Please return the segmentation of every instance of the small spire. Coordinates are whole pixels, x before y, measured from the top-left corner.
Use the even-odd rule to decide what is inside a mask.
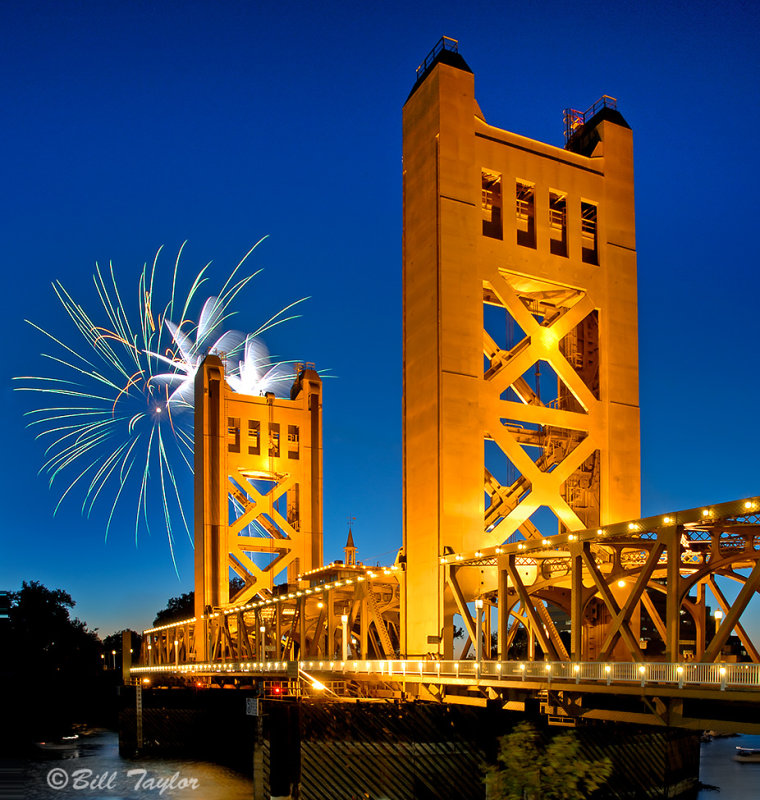
[[[344,563],[348,566],[356,566],[356,553],[357,549],[354,543],[351,526],[349,525],[348,535],[345,547],[344,548]]]

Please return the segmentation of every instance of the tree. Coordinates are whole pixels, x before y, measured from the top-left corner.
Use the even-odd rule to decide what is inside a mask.
[[[499,740],[498,765],[489,767],[486,773],[487,796],[496,800],[586,800],[598,788],[604,784],[612,773],[612,764],[609,758],[593,761],[583,758],[580,749],[580,744],[573,732],[566,732],[556,736],[544,747],[534,726],[526,722],[517,725],[513,731]]]
[[[179,596],[169,598],[166,607],[157,612],[153,622],[154,625],[163,625],[181,621],[190,618],[194,615],[194,591],[190,591]]]
[[[194,605],[194,590],[168,599],[166,607],[157,612],[153,622],[154,625],[164,625],[185,620],[194,616],[195,612]],[[235,576],[230,580],[229,587],[229,596],[232,598],[245,585],[241,578]]]
[[[65,590],[47,588],[37,581],[23,582],[21,590],[12,593],[8,624],[3,632],[7,639],[6,653],[13,656],[3,664],[8,673],[3,675],[2,688],[6,695],[0,702],[8,719],[14,719],[12,746],[18,746],[26,739],[64,734],[74,721],[101,720],[104,707],[102,679],[103,672],[102,645],[95,631],[89,629],[85,623],[69,615],[76,602]]]

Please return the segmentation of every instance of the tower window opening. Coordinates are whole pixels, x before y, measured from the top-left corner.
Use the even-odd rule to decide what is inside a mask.
[[[502,217],[502,201],[501,174],[482,170],[482,235],[501,240],[503,238]]]
[[[299,427],[295,425],[288,425],[288,458],[293,459],[299,459]]]
[[[519,181],[516,184],[516,209],[517,243],[522,246],[536,248],[535,214],[535,194],[533,185]]]
[[[582,260],[587,263],[598,265],[598,231],[597,204],[584,201],[581,204],[581,225],[582,247]]]
[[[279,423],[269,423],[269,436],[270,440],[269,445],[269,455],[272,457],[280,457],[280,427]]]
[[[228,432],[228,452],[239,453],[240,451],[240,418],[228,417],[227,434]]]
[[[248,451],[249,455],[260,455],[260,422],[257,420],[248,420]]]
[[[567,203],[565,194],[550,191],[549,199],[550,250],[552,254],[567,257],[568,253],[567,242],[567,218],[566,207]]]

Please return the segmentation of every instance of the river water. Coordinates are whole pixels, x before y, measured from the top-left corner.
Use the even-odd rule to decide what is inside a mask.
[[[720,793],[703,789],[698,795],[698,800],[758,800],[760,796],[760,763],[737,762],[732,759],[737,746],[760,748],[760,735],[743,735],[735,737],[719,738],[701,745],[700,770],[700,779],[703,784],[720,787]]]
[[[252,782],[238,773],[221,766],[204,762],[158,759],[126,760],[119,755],[117,734],[105,732],[82,738],[79,746],[73,752],[35,756],[4,775],[5,786],[0,787],[0,796],[6,798],[17,797],[21,800],[71,800],[146,800],[169,797],[178,800],[251,800]],[[760,763],[740,763],[732,760],[737,745],[760,748],[760,736],[740,736],[729,738],[718,738],[701,746],[700,780],[703,784],[719,787],[720,791],[702,789],[697,800],[760,800]]]
[[[161,759],[127,760],[118,755],[118,736],[110,731],[80,738],[81,743],[74,751],[42,754],[19,764],[16,774],[6,772],[5,778],[16,778],[18,794],[0,793],[2,797],[17,797],[21,800],[74,800],[146,800],[158,798],[170,798],[177,800],[251,800],[253,793],[251,781],[238,773],[221,766],[205,762]]]

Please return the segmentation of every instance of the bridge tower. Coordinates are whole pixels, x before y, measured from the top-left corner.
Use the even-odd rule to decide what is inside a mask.
[[[298,574],[322,566],[322,471],[321,380],[313,368],[300,368],[288,399],[277,398],[272,392],[258,397],[234,393],[225,381],[224,366],[218,356],[209,355],[197,371],[195,385],[195,572],[196,660],[206,659],[207,631],[201,617],[210,611],[244,603],[255,595],[269,596],[278,573],[287,568],[289,583],[296,583]],[[230,569],[243,581],[243,587],[230,598]]]
[[[432,652],[451,658],[453,613],[491,588],[496,572],[474,569],[453,588],[440,556],[605,524],[640,516],[640,485],[636,273],[632,132],[609,97],[585,114],[568,116],[568,140],[563,149],[489,125],[475,100],[473,74],[452,41],[444,38],[421,66],[403,111],[404,545],[406,568],[402,600],[404,651],[410,657]]]

